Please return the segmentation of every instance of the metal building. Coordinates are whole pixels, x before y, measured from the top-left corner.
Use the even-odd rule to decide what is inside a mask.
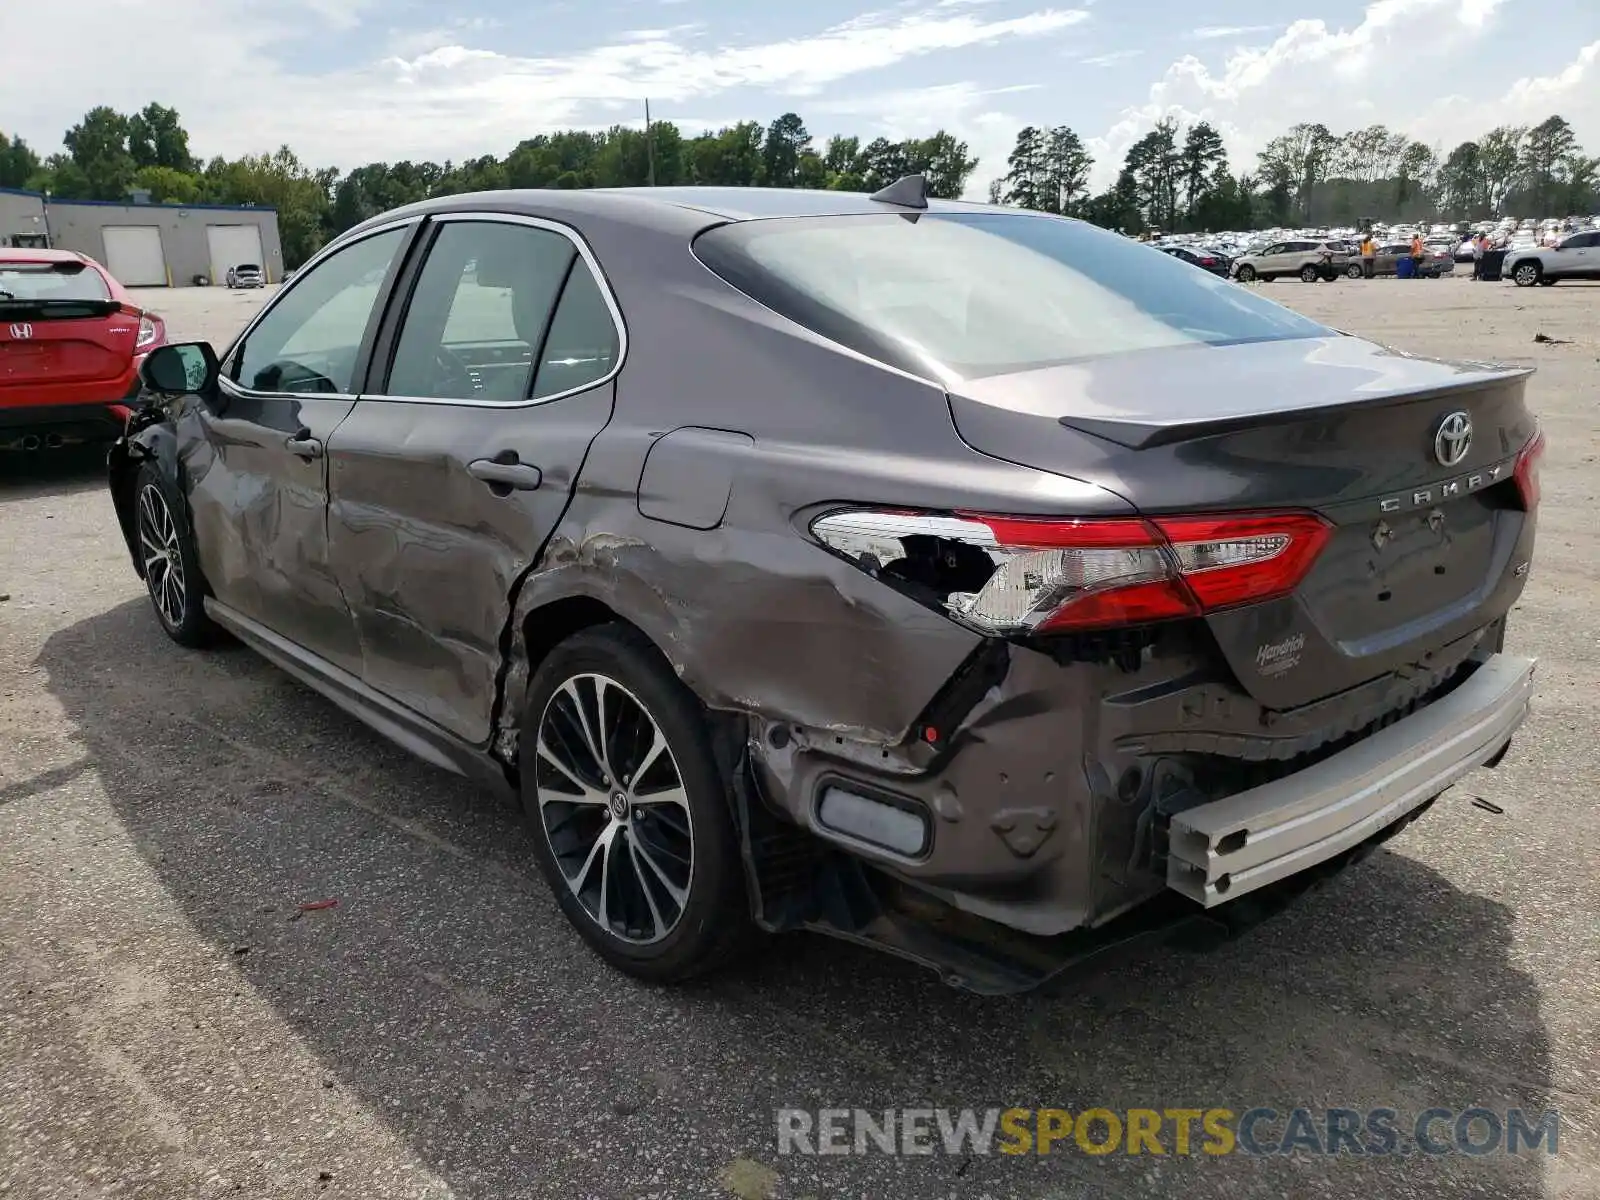
[[[37,193],[9,188],[0,188],[0,246],[47,246],[48,234],[43,197]]]
[[[39,244],[14,241],[16,233],[48,229],[50,246],[81,252],[105,265],[114,277],[127,286],[189,286],[202,279],[220,285],[229,267],[250,263],[260,266],[270,283],[280,280],[284,270],[276,210],[253,206],[190,205],[50,199],[31,192],[0,192],[0,239],[13,244]]]

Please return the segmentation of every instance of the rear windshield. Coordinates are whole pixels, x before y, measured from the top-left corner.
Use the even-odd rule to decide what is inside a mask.
[[[81,264],[0,262],[0,301],[9,300],[49,301],[54,300],[105,300],[111,298],[105,282],[97,271]]]
[[[788,218],[746,221],[712,229],[696,239],[695,252],[708,267],[753,298],[813,331],[869,356],[917,374],[969,379],[1148,349],[1328,336],[1332,331],[1251,292],[1141,244],[1085,223],[1037,216],[982,213]]]

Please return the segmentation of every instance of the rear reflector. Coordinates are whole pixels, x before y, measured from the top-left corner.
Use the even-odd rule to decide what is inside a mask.
[[[903,808],[836,786],[825,787],[818,810],[818,822],[827,829],[907,857],[919,857],[927,850],[929,823],[925,817]]]
[[[976,550],[985,569],[969,573],[943,597],[944,608],[956,620],[988,635],[1094,629],[1184,617],[1283,596],[1300,584],[1332,530],[1319,515],[1303,512],[1119,519],[1046,519],[860,511],[832,514],[813,523],[812,531],[825,545],[873,573],[916,556],[919,547],[952,543],[970,550],[942,557],[971,564]]]

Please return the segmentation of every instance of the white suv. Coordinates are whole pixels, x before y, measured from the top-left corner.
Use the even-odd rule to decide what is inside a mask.
[[[1554,247],[1527,247],[1509,252],[1501,271],[1521,287],[1540,285],[1549,286],[1561,279],[1600,278],[1600,230],[1586,230],[1568,235]]]

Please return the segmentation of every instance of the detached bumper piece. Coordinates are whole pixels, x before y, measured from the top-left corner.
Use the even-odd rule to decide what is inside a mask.
[[[1171,818],[1168,886],[1209,909],[1294,875],[1355,847],[1412,813],[1475,768],[1494,760],[1529,713],[1536,661],[1497,653],[1447,696],[1341,752],[1281,780],[1177,813]]]

